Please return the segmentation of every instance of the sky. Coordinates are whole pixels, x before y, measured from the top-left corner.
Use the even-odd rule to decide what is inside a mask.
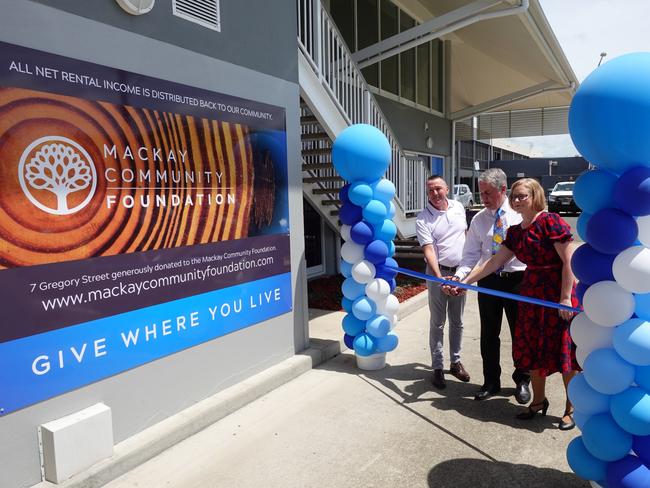
[[[650,0],[538,0],[577,78],[581,82],[597,67],[601,52],[607,53],[602,62],[603,64],[616,57],[626,53],[642,51],[650,51]],[[531,156],[546,157],[574,156],[579,153],[572,143],[569,135],[519,138],[493,141],[503,141],[529,152]]]

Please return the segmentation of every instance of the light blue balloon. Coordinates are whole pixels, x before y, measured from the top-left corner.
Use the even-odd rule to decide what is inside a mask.
[[[586,231],[588,222],[592,215],[592,214],[586,212],[582,212],[580,216],[578,217],[576,225],[577,231],[579,236],[584,242],[588,242],[587,237]]]
[[[373,198],[386,203],[391,202],[391,201],[395,195],[396,190],[395,186],[392,181],[385,178],[383,178],[377,182],[373,184]]]
[[[644,389],[636,387],[631,387],[625,391],[612,397],[611,404],[611,412],[612,416],[619,426],[629,433],[638,436],[643,436],[650,435],[650,397]]]
[[[576,203],[583,211],[592,214],[604,208],[609,208],[617,206],[614,200],[614,187],[618,179],[617,175],[608,171],[602,170],[594,170],[582,174],[576,181],[573,190],[573,196]]]
[[[389,241],[391,242],[388,242],[388,252],[387,256],[390,257],[394,256],[396,251],[395,245],[393,241]]]
[[[364,295],[356,299],[353,304],[352,308],[352,312],[356,318],[364,322],[371,318],[375,314],[376,306],[372,300]],[[365,284],[364,286],[364,294],[365,292]]]
[[[392,201],[388,203],[387,210],[387,218],[389,219],[393,219],[395,215],[396,209],[394,204]]]
[[[348,197],[351,202],[358,206],[362,207],[366,205],[373,197],[373,190],[370,185],[364,182],[354,182],[350,187],[348,193]]]
[[[597,391],[606,395],[613,395],[621,392],[628,388],[634,380],[635,372],[634,366],[627,362],[617,354],[615,350],[610,348],[593,350],[585,359],[583,367],[584,371],[584,376],[590,386]]]
[[[586,480],[590,480],[597,481],[605,478],[606,474],[607,463],[591,455],[585,446],[581,437],[577,437],[569,443],[566,454],[568,463],[574,472],[580,477]]]
[[[580,411],[585,414],[590,416],[596,414],[608,412],[610,408],[610,396],[598,392],[589,385],[583,373],[579,373],[570,382],[568,388],[568,395],[576,410]]]
[[[591,73],[581,84],[573,98],[569,112],[569,129],[574,144],[585,159],[599,166],[619,174],[631,167],[641,164],[650,165],[650,146],[646,143],[650,130],[650,52],[640,52],[623,55],[607,62]]]
[[[365,322],[356,318],[353,314],[348,313],[343,319],[342,324],[343,329],[345,333],[353,337],[354,337],[364,332],[365,326]]]
[[[349,278],[345,279],[342,285],[342,291],[344,296],[349,299],[354,301],[354,300],[365,295],[365,285],[357,282],[353,278]]]
[[[581,430],[583,430],[584,425],[589,418],[591,418],[591,415],[582,412],[576,409],[575,409],[573,414],[573,418],[575,422],[577,427]]]
[[[650,321],[650,292],[645,294],[634,294],[635,305],[635,309],[634,313],[640,318]]]
[[[341,132],[335,140],[332,149],[332,160],[335,168],[342,177],[349,182],[359,181],[372,182],[383,176],[391,162],[391,148],[385,136],[379,129],[367,124],[354,124]]]
[[[352,276],[351,272],[353,264],[348,262],[343,259],[341,259],[340,264],[340,271],[343,276],[347,278],[349,278]]]
[[[390,352],[394,350],[397,346],[399,341],[398,337],[395,333],[391,331],[382,338],[377,339],[377,352]]]
[[[366,204],[362,211],[363,218],[367,221],[375,225],[381,223],[386,217],[387,213],[385,205],[381,201],[373,199]]]
[[[584,445],[591,455],[599,459],[605,461],[615,461],[622,458],[629,452],[632,447],[633,437],[619,426],[609,414],[600,414],[591,417],[585,424],[582,431],[582,437]]]
[[[387,242],[391,241],[395,238],[397,231],[396,225],[390,220],[386,219],[375,227],[374,238],[382,241]]]
[[[381,338],[385,336],[390,330],[390,322],[386,316],[382,315],[376,315],[365,322],[365,326],[367,333],[376,338]]]
[[[617,353],[624,359],[632,364],[640,366],[650,366],[650,322],[637,318],[632,318],[615,328],[613,334],[613,346]]]
[[[376,341],[373,337],[366,333],[362,333],[355,338],[353,343],[353,347],[356,354],[360,356],[369,356],[376,352]]]

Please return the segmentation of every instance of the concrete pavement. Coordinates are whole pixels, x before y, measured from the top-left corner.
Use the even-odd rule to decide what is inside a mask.
[[[279,387],[109,483],[106,488],[170,488],[325,487],[503,487],[539,488],[589,487],[571,472],[565,460],[566,445],[579,431],[559,432],[557,425],[564,409],[564,393],[560,375],[554,375],[548,379],[547,393],[550,403],[549,416],[523,422],[514,417],[523,408],[514,401],[510,376],[512,369],[507,323],[502,327],[502,394],[483,402],[473,401],[473,395],[482,382],[476,294],[470,293],[466,309],[463,362],[472,376],[471,383],[462,383],[449,376],[447,389],[438,392],[430,384],[430,355],[428,349],[428,309],[424,307],[401,319],[396,330],[400,338],[399,348],[388,356],[389,367],[375,372],[364,372],[356,368],[354,356],[347,351]],[[342,314],[312,311],[311,336],[326,345],[339,338]]]

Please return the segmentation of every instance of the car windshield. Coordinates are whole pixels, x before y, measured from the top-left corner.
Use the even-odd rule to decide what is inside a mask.
[[[574,186],[574,182],[569,182],[565,183],[560,183],[556,184],[553,190],[554,191],[572,191]]]

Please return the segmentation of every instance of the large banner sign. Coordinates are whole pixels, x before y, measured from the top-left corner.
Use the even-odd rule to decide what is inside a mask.
[[[292,310],[291,303],[285,109],[0,42],[0,344],[0,411],[1,415]]]

